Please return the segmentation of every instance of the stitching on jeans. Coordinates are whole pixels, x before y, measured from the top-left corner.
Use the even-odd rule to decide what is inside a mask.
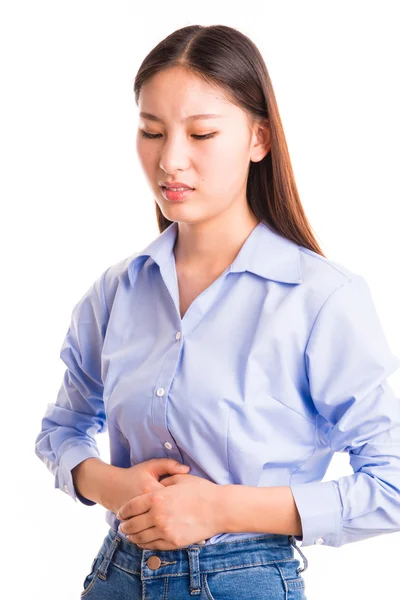
[[[298,576],[297,578],[286,577],[277,563],[275,565],[279,571],[280,574],[284,584],[286,592],[287,595],[290,589],[291,590],[296,591],[296,590],[305,588],[305,582],[303,577],[299,575]]]
[[[104,560],[104,556],[100,550],[98,554],[92,564],[92,567],[90,573],[91,574],[93,573],[93,578],[91,582],[89,584],[81,593],[80,597],[83,598],[87,595],[94,585],[97,579],[99,572],[101,566]],[[93,572],[93,568],[98,558],[100,558],[101,559],[99,565],[95,571]]]
[[[287,559],[276,559],[269,561],[265,561],[254,563],[248,563],[237,565],[230,566],[226,568],[224,568],[213,570],[205,570],[204,573],[211,572],[209,573],[223,571],[233,569],[250,566],[261,566],[267,564],[272,564],[277,562],[281,563],[282,562],[289,562],[298,561],[298,558],[289,558]],[[141,574],[138,571],[129,569],[121,565],[115,561],[111,559],[110,563],[114,565],[125,571],[136,574]],[[165,562],[165,564],[176,564],[176,560],[171,562]],[[187,571],[181,571],[182,574],[187,574]],[[161,575],[165,577],[165,574]]]
[[[99,570],[98,577],[104,581],[106,581],[107,577],[107,573],[113,557],[118,548],[118,547],[121,542],[121,538],[117,535],[116,535],[107,550],[104,556],[104,559]],[[103,574],[103,563],[104,565],[104,572]]]
[[[214,600],[208,585],[207,578],[205,573],[204,572],[202,577],[203,579],[203,586],[205,590],[207,598],[210,600]]]
[[[207,573],[212,573],[226,571],[239,569],[243,567],[247,567],[258,566],[268,565],[276,563],[276,558],[275,560],[267,561],[252,563],[248,563],[231,566],[230,566],[226,568],[219,569],[205,570],[202,572]],[[282,559],[282,560],[278,562],[289,562],[293,560],[294,559]]]
[[[134,570],[128,569],[128,568],[121,565],[112,560],[110,564],[112,564],[117,567],[126,572],[131,573],[136,575],[140,575],[141,573],[141,572]]]
[[[225,568],[209,570],[201,570],[202,574],[209,574],[236,570],[245,567],[261,566],[275,564],[277,562],[281,563],[286,562],[292,562],[298,559],[284,559],[277,561],[275,558],[275,560],[263,562],[237,565],[233,566],[229,566]],[[180,571],[177,573],[166,574],[164,573],[156,574],[148,576],[143,576],[142,581],[150,579],[159,579],[165,577],[179,577],[183,575],[190,575],[189,571]],[[125,571],[137,575],[141,575],[141,573],[136,571],[125,569],[127,568],[122,567],[115,562],[111,561],[111,563]]]
[[[282,559],[253,563],[247,563],[233,566],[229,566],[225,568],[206,570],[201,572],[208,573],[212,573],[221,572],[239,569],[237,568],[256,566],[260,566],[273,564],[277,562],[281,563],[284,562],[293,562],[299,559],[295,559],[292,558],[288,559]],[[111,563],[122,570],[137,575],[142,574],[138,571],[129,569],[119,564],[112,560]],[[179,574],[170,574],[166,575],[165,573],[159,575],[159,577],[172,577],[182,575],[186,575],[190,572],[180,571]],[[155,574],[152,578],[157,577]]]
[[[164,584],[164,593],[163,600],[167,600],[168,594],[168,579],[166,576]]]
[[[289,599],[288,598],[288,586],[285,578],[282,571],[277,563],[275,563],[275,565],[279,572],[285,592],[285,600]]]

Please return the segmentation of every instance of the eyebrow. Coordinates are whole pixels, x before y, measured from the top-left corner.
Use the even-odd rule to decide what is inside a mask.
[[[222,115],[211,113],[206,113],[202,114],[192,115],[185,118],[182,122],[186,122],[190,120],[197,120],[214,118],[218,117],[222,117]],[[163,120],[155,115],[145,112],[140,112],[140,116],[147,119],[163,123]]]

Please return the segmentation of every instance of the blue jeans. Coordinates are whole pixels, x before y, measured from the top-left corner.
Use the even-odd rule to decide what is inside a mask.
[[[231,600],[245,598],[249,600],[306,600],[304,579],[301,574],[308,566],[307,560],[297,545],[294,537],[289,535],[267,534],[239,540],[206,545],[194,544],[174,550],[141,549],[134,543],[120,537],[117,532],[110,528],[92,564],[90,572],[84,580],[81,598],[91,600],[187,600],[195,595],[200,600]],[[303,558],[304,566],[300,568],[300,561],[293,556],[295,548]]]

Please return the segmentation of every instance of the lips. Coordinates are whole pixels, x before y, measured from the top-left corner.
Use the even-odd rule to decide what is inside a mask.
[[[178,182],[173,182],[175,183],[165,184],[161,184],[161,187],[168,189],[184,188],[185,189],[195,189],[191,187],[184,183]]]

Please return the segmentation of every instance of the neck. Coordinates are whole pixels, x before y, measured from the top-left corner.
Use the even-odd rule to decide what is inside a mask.
[[[200,266],[211,271],[219,271],[229,265],[234,259],[247,238],[260,221],[249,211],[245,216],[241,215],[238,219],[228,219],[224,213],[220,218],[198,223],[178,223],[178,232],[174,248],[175,261],[181,265],[192,266]]]

